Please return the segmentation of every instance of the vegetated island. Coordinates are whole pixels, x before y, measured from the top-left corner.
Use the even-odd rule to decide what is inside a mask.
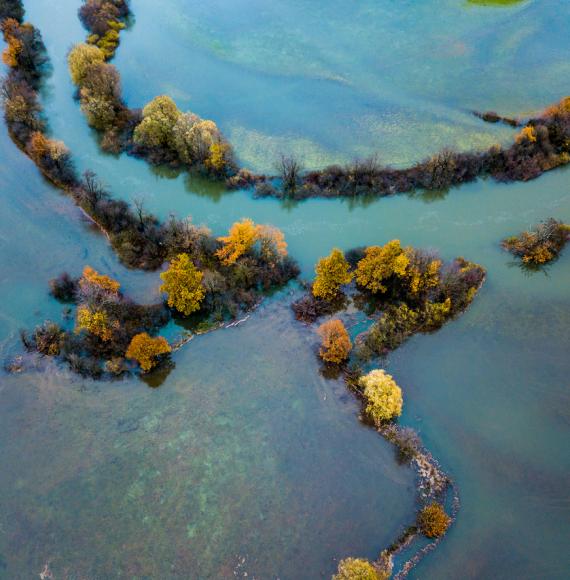
[[[536,178],[545,172],[570,162],[570,96],[546,109],[541,115],[526,122],[510,147],[493,146],[486,151],[460,152],[446,149],[408,168],[396,169],[381,165],[375,157],[344,165],[334,165],[320,170],[304,172],[301,161],[283,156],[276,164],[278,176],[259,175],[237,165],[232,147],[212,120],[203,120],[192,112],[182,113],[171,98],[165,95],[156,97],[140,111],[128,108],[121,97],[120,76],[117,68],[107,62],[114,55],[120,30],[124,27],[130,13],[127,0],[85,0],[79,11],[79,17],[90,34],[86,44],[75,45],[69,53],[69,66],[72,79],[78,88],[78,96],[89,125],[101,132],[101,148],[116,153],[123,151],[146,159],[153,164],[165,164],[203,172],[215,179],[225,178],[228,189],[255,188],[256,197],[270,196],[299,200],[314,197],[384,196],[421,190],[443,190],[484,177],[491,177],[499,181],[525,181]],[[473,113],[487,123],[502,122],[514,127],[523,125],[521,121],[502,116],[494,112]],[[110,36],[112,41],[111,48],[105,39]]]
[[[167,360],[172,348],[165,338],[154,336],[173,316],[188,320],[196,335],[221,327],[228,318],[235,319],[238,313],[255,307],[267,289],[285,284],[299,273],[296,265],[287,255],[287,245],[281,232],[274,227],[258,225],[247,219],[233,225],[228,235],[215,240],[207,229],[186,224],[186,229],[178,232],[186,250],[170,257],[167,270],[160,274],[163,283],[159,289],[165,297],[164,303],[149,305],[136,304],[121,293],[119,282],[86,266],[80,278],[76,279],[64,273],[50,282],[52,296],[68,305],[70,319],[72,305],[76,306],[74,329],[65,329],[52,321],[46,321],[30,333],[22,332],[22,340],[27,350],[54,357],[66,363],[74,372],[94,378],[117,377],[138,367],[144,374]]]
[[[127,0],[85,0],[79,11],[80,20],[89,33],[86,42],[74,45],[68,55],[68,64],[71,78],[77,89],[77,97],[89,125],[100,133],[100,145],[105,151],[117,154],[122,152],[142,158],[155,165],[164,164],[201,172],[215,179],[224,179],[237,172],[232,149],[213,121],[203,119],[191,112],[181,112],[171,98],[165,95],[156,97],[141,110],[128,108],[122,97],[120,76],[116,67],[106,62],[112,58],[119,43],[119,32],[126,27],[131,12]]]
[[[558,258],[558,256],[570,239],[570,225],[566,224],[553,218],[549,218],[536,226],[529,231],[524,231],[517,235],[506,238],[501,242],[502,247],[519,259],[524,267],[532,269],[537,269],[546,264]]]
[[[411,247],[402,247],[398,239],[383,245],[352,250],[345,255],[336,248],[316,265],[316,277],[307,294],[292,305],[297,319],[311,324],[326,315],[329,319],[318,327],[321,343],[319,354],[325,365],[325,374],[343,373],[348,387],[362,401],[364,417],[382,436],[395,445],[402,460],[411,462],[417,473],[418,509],[416,521],[407,527],[398,539],[373,562],[356,558],[348,558],[340,562],[335,580],[358,578],[388,579],[393,571],[393,557],[408,547],[420,533],[432,540],[404,563],[395,577],[401,579],[429,552],[435,548],[455,517],[459,508],[458,492],[450,478],[443,472],[434,458],[423,446],[418,434],[412,429],[398,426],[394,421],[400,416],[403,404],[402,390],[393,378],[382,369],[362,370],[372,359],[392,351],[416,333],[433,332],[466,309],[473,300],[485,279],[485,269],[460,257],[446,264],[435,254]],[[345,310],[349,301],[375,321],[368,330],[357,337],[354,350],[349,334],[341,319],[329,317]],[[445,505],[450,507],[450,515],[446,514]]]

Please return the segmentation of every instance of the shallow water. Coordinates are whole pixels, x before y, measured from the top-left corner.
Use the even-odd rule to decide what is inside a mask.
[[[54,571],[90,577],[233,577],[234,571],[256,577],[307,578],[331,575],[335,558],[350,554],[373,557],[413,514],[412,474],[395,463],[391,447],[357,422],[357,407],[340,383],[323,381],[314,357],[315,335],[290,319],[288,292],[278,295],[243,326],[196,339],[174,356],[176,367],[157,390],[137,380],[103,384],[81,381],[56,368],[2,378],[0,416],[1,470],[0,577],[26,578],[39,573],[47,560]],[[178,176],[168,178],[137,160],[102,155],[77,106],[64,64],[67,47],[85,36],[75,15],[79,0],[27,2],[28,18],[41,28],[55,69],[45,96],[53,133],[71,147],[81,168],[92,168],[125,200],[140,196],[157,215],[190,215],[219,234],[244,215],[282,227],[305,276],[310,277],[316,260],[336,245],[343,249],[400,238],[403,243],[438,249],[446,259],[460,254],[487,267],[488,280],[469,312],[434,335],[416,337],[389,358],[387,365],[406,393],[402,423],[418,427],[427,444],[460,485],[463,507],[457,524],[439,548],[412,573],[413,578],[565,578],[570,562],[566,542],[570,512],[568,382],[570,256],[568,252],[544,274],[525,275],[498,246],[499,240],[551,215],[570,222],[570,172],[556,171],[528,184],[499,185],[486,180],[437,196],[398,197],[361,203],[315,200],[291,206]],[[398,164],[421,158],[444,145],[481,146],[511,138],[512,130],[482,123],[468,114],[471,109],[495,109],[504,114],[525,114],[565,95],[570,49],[564,26],[570,15],[568,3],[527,1],[508,8],[475,6],[463,1],[326,3],[305,1],[208,3],[135,1],[136,23],[124,36],[117,58],[129,104],[136,107],[160,92],[169,92],[181,105],[218,121],[247,165],[266,170],[281,151],[299,151],[309,167],[378,151],[383,159]],[[16,353],[18,328],[61,313],[61,307],[46,295],[47,280],[64,268],[75,274],[87,263],[116,277],[140,300],[156,299],[157,274],[131,273],[118,264],[102,236],[92,231],[69,202],[46,183],[1,133],[1,306],[2,355]]]

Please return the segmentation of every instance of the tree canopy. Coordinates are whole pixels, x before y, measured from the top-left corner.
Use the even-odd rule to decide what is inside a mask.
[[[205,295],[204,289],[202,285],[203,273],[198,270],[192,262],[188,254],[182,253],[171,260],[168,270],[160,275],[161,278],[164,282],[160,288],[161,291],[166,293],[168,305],[187,316],[198,310]]]
[[[170,353],[172,349],[167,341],[164,337],[151,337],[148,333],[144,332],[138,334],[133,337],[126,352],[126,358],[136,361],[140,366],[143,372],[149,372],[158,362],[158,356]]]
[[[312,291],[314,296],[326,300],[331,300],[338,296],[342,285],[350,283],[354,275],[350,271],[350,267],[341,250],[335,247],[329,256],[319,260],[315,269],[316,277]]]
[[[363,376],[359,380],[360,386],[364,388],[363,394],[366,401],[366,411],[377,424],[393,419],[401,414],[403,404],[402,391],[391,375],[387,374],[384,370],[376,369]]]
[[[87,71],[90,66],[97,63],[104,63],[105,59],[105,55],[103,51],[97,47],[89,44],[80,43],[74,46],[70,51],[68,55],[68,65],[72,80],[75,85],[81,86],[86,77]]]
[[[338,364],[344,362],[348,357],[352,346],[349,335],[342,321],[334,319],[324,323],[319,327],[318,332],[322,339],[322,343],[320,351],[321,358],[327,362]]]

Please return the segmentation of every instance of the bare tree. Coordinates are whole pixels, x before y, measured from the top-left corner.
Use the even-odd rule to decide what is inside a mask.
[[[301,174],[303,170],[302,166],[298,160],[291,156],[282,155],[277,165],[277,169],[282,180],[283,191],[288,194],[294,194],[301,180]]]

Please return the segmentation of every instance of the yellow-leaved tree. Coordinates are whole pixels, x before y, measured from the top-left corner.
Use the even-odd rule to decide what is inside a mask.
[[[407,273],[407,270],[410,260],[404,249],[401,246],[399,240],[393,240],[382,246],[371,246],[365,249],[365,256],[358,262],[356,273],[356,280],[358,284],[373,293],[381,292],[382,293],[387,291],[386,281],[393,276],[405,277]]]
[[[142,113],[143,119],[136,127],[133,136],[135,142],[140,145],[147,147],[158,147],[169,146],[173,144],[174,137],[173,130],[176,123],[182,114],[171,97],[165,95],[161,95],[156,97],[144,107]]]
[[[339,562],[337,574],[333,575],[332,580],[388,580],[390,577],[391,568],[385,569],[373,564],[367,560],[359,558],[345,558]]]
[[[112,340],[113,330],[116,325],[116,322],[114,326],[109,320],[107,313],[103,310],[93,310],[86,305],[78,306],[77,313],[75,332],[78,333],[84,330],[98,337],[105,342]]]
[[[137,334],[133,337],[125,354],[126,358],[137,361],[143,372],[147,372],[153,368],[158,362],[158,357],[171,352],[171,348],[167,340],[163,337],[152,337],[145,332]]]
[[[105,60],[105,55],[103,51],[96,46],[85,44],[76,44],[70,51],[68,55],[68,66],[73,83],[78,86],[81,86],[86,77],[87,70],[92,65],[98,63],[103,63]]]
[[[342,285],[350,283],[354,275],[350,271],[350,267],[341,250],[335,247],[329,256],[319,260],[315,269],[316,277],[312,291],[314,296],[326,300],[331,300],[338,296]]]
[[[372,418],[377,425],[396,417],[400,416],[403,404],[402,391],[391,375],[387,374],[384,370],[376,369],[363,376],[359,380],[360,386],[364,388],[363,394],[366,401],[366,411]]]
[[[192,262],[188,254],[182,253],[173,258],[169,264],[169,268],[163,273],[160,276],[164,283],[161,285],[160,290],[166,293],[168,305],[187,316],[198,310],[205,295],[205,291],[202,285],[203,273],[198,270]]]

